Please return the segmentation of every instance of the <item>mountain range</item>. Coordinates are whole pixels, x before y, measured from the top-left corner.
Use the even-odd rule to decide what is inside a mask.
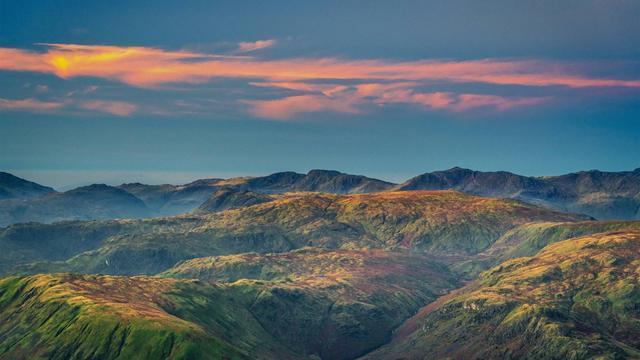
[[[226,179],[202,179],[183,185],[149,185],[137,183],[122,184],[116,187],[98,184],[59,193],[50,188],[19,178],[7,173],[0,173],[0,226],[31,221],[48,223],[61,220],[135,218],[145,218],[175,215],[194,211],[201,207],[209,211],[215,208],[225,209],[241,206],[244,202],[267,201],[270,195],[299,191],[347,194],[415,190],[445,190],[449,189],[480,196],[516,199],[561,211],[585,214],[601,220],[627,220],[640,219],[640,169],[626,172],[614,172],[588,171],[550,177],[526,177],[507,172],[482,172],[453,167],[449,170],[426,173],[412,178],[401,184],[395,184],[359,175],[351,175],[329,170],[313,170],[306,174],[291,172],[276,173],[262,177],[245,177]]]
[[[1,204],[22,204],[25,216],[47,216],[47,222],[17,222],[0,229],[0,327],[0,358],[101,359],[402,359],[443,358],[462,359],[607,359],[640,358],[640,267],[640,220],[599,220],[591,214],[567,212],[566,204],[586,204],[586,198],[610,199],[588,208],[603,212],[611,198],[637,199],[638,171],[619,173],[588,172],[550,178],[528,178],[506,173],[484,173],[455,168],[423,175],[399,185],[331,171],[312,171],[307,174],[277,173],[266,177],[200,180],[183,186],[130,184],[118,186],[93,185],[61,193],[54,191],[2,200]],[[13,188],[35,188],[29,183],[12,180]]]

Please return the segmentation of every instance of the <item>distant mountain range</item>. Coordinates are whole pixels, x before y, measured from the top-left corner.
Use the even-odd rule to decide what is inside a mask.
[[[9,173],[4,172],[0,172],[0,200],[11,199],[22,199],[42,196],[42,195],[55,192],[56,191],[52,188],[40,185],[15,176]]]
[[[556,209],[562,211],[582,213],[604,220],[609,219],[640,219],[640,168],[633,171],[617,172],[586,171],[559,176],[539,177],[526,177],[507,172],[482,172],[459,168],[453,168],[446,171],[440,171],[419,175],[398,186],[397,190],[436,189],[451,189],[467,193],[491,197],[512,198]]]
[[[115,187],[104,185],[94,185],[59,193],[48,187],[24,180],[7,173],[0,173],[0,226],[31,221],[48,223],[61,220],[139,218],[176,215],[193,211],[218,211],[268,201],[276,194],[301,191],[346,194],[416,190],[442,190],[449,189],[481,196],[516,199],[561,211],[586,214],[598,219],[640,219],[640,169],[624,172],[587,171],[552,177],[526,177],[507,172],[482,172],[459,168],[453,168],[449,170],[424,173],[399,185],[359,175],[351,175],[329,170],[313,170],[306,174],[291,172],[282,172],[262,177],[245,177],[226,179],[204,179],[181,185],[149,185],[137,183],[125,184]]]

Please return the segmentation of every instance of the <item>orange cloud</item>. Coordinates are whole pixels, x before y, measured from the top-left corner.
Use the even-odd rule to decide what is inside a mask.
[[[146,87],[169,83],[194,83],[205,82],[215,78],[248,78],[284,82],[330,79],[352,80],[400,81],[474,82],[501,85],[586,87],[640,87],[640,80],[631,80],[596,78],[567,71],[569,64],[555,64],[541,61],[521,60],[420,61],[396,62],[377,60],[311,59],[305,58],[274,60],[262,60],[250,57],[230,57],[182,51],[168,51],[154,48],[89,45],[48,44],[45,52],[41,53],[15,49],[0,49],[0,69],[15,71],[32,71],[52,73],[64,78],[87,76],[103,78],[122,82],[135,86]]]
[[[276,40],[272,39],[268,39],[270,40],[261,40],[253,42],[240,42],[238,45],[238,49],[235,51],[242,53],[249,52],[270,47],[276,44]]]
[[[533,106],[546,102],[549,98],[504,96],[489,94],[462,94],[445,91],[419,91],[426,85],[433,87],[444,84],[480,83],[498,86],[513,85],[532,87],[558,86],[568,88],[613,87],[640,88],[640,80],[595,77],[577,72],[571,63],[530,60],[498,60],[494,59],[461,61],[433,60],[396,62],[381,60],[350,60],[331,58],[299,58],[268,60],[247,56],[224,56],[185,51],[169,51],[156,48],[61,44],[44,44],[44,51],[39,52],[0,47],[0,70],[49,73],[65,79],[77,77],[95,77],[119,82],[138,87],[157,87],[164,84],[177,83],[190,84],[203,83],[220,78],[244,79],[254,87],[283,89],[294,92],[278,99],[266,100],[239,100],[256,116],[274,119],[287,119],[303,113],[325,111],[343,113],[360,113],[370,105],[407,104],[423,108],[461,112],[479,108],[485,108],[502,111],[524,106]],[[105,112],[120,116],[127,116],[138,110],[138,106],[125,102],[96,100],[75,104],[79,108]],[[274,45],[274,40],[239,43],[238,52],[248,52]]]
[[[37,112],[41,112],[59,109],[63,107],[65,103],[53,102],[49,102],[41,101],[34,99],[22,99],[14,100],[4,99],[0,98],[0,110],[27,111]]]
[[[139,108],[135,105],[130,103],[119,101],[105,101],[95,100],[93,101],[88,101],[80,103],[79,107],[83,109],[99,111],[118,116],[129,116]]]

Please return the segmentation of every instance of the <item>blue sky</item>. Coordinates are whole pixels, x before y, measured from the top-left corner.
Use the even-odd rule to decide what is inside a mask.
[[[117,183],[126,181],[181,182],[204,176],[258,175],[285,170],[305,171],[315,168],[329,168],[400,181],[421,172],[460,166],[483,170],[506,170],[529,175],[557,174],[584,169],[630,170],[640,165],[640,2],[615,0],[611,1],[336,1],[314,2],[288,1],[0,1],[0,146],[0,168],[58,187],[95,182]]]

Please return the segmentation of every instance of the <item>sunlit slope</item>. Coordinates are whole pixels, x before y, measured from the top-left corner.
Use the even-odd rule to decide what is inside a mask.
[[[433,358],[593,359],[640,358],[640,241],[640,229],[591,235],[550,244],[535,256],[510,260],[484,273],[477,283],[468,286],[450,300],[432,309],[427,308],[409,321],[398,331],[399,335],[388,345],[369,355],[370,359]]]
[[[488,248],[469,260],[454,264],[455,269],[469,278],[473,278],[483,271],[511,258],[534,255],[548,244],[576,237],[604,232],[640,229],[640,221],[586,221],[582,222],[538,222],[525,224],[508,231],[497,240]]]
[[[307,246],[330,248],[365,248],[410,249],[414,251],[451,256],[467,256],[485,250],[503,234],[522,224],[538,221],[570,221],[585,220],[583,216],[560,213],[512,200],[483,198],[451,191],[405,191],[358,195],[343,195],[312,193],[292,193],[273,201],[243,208],[208,214],[188,215],[171,218],[116,222],[123,225],[123,231],[101,237],[92,249],[84,249],[64,260],[54,257],[56,245],[64,249],[75,237],[73,226],[83,229],[90,224],[80,222],[66,226],[64,238],[58,237],[54,245],[49,234],[56,233],[57,224],[47,226],[33,225],[38,230],[32,232],[30,226],[22,227],[20,232],[5,230],[0,236],[0,246],[9,248],[23,264],[29,262],[28,257],[20,253],[20,244],[36,241],[51,244],[50,251],[35,259],[46,262],[20,268],[26,272],[69,271],[120,274],[152,274],[165,270],[181,260],[197,257],[234,254],[245,252],[284,252]],[[88,226],[103,227],[110,222],[93,222]],[[25,251],[32,251],[33,247],[24,247]]]
[[[306,248],[294,252],[278,254],[245,254],[194,259],[182,263],[163,274],[164,276],[194,278],[218,281],[228,281],[235,292],[253,298],[250,309],[265,329],[269,329],[279,341],[298,352],[318,355],[325,359],[348,359],[356,357],[389,341],[393,329],[422,306],[434,300],[439,296],[460,285],[455,276],[443,265],[424,255],[373,250],[327,250]]]
[[[277,343],[258,323],[251,314],[237,299],[228,297],[224,287],[167,279],[137,277],[129,278],[104,276],[39,275],[25,278],[7,278],[0,280],[0,350],[1,359],[34,358],[68,359],[222,359],[274,358],[298,358]]]

